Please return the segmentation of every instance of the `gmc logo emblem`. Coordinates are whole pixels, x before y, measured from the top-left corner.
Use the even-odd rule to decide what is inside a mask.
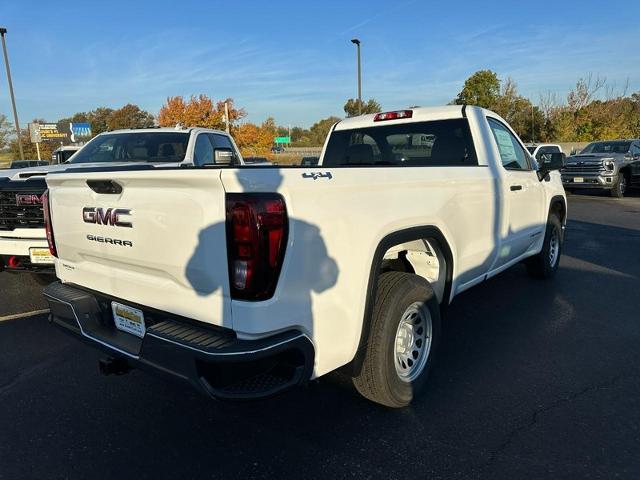
[[[116,226],[119,227],[125,227],[132,228],[132,222],[124,221],[120,217],[131,215],[131,209],[113,208],[104,209],[99,207],[85,207],[83,210],[83,220],[85,223]]]
[[[42,195],[30,194],[16,194],[16,206],[23,206],[42,205],[43,201],[42,200]]]

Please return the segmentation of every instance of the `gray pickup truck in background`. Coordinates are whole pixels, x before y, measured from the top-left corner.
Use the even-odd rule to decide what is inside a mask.
[[[612,197],[622,198],[630,185],[640,185],[640,140],[628,140],[601,141],[590,143],[580,153],[567,158],[565,166],[562,170],[562,180],[565,190],[569,191],[580,188],[602,189],[609,190]]]

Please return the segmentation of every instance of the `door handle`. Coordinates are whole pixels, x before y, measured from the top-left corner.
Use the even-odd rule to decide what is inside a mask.
[[[521,190],[523,189],[522,185],[511,185],[510,188],[511,191],[516,191]]]
[[[87,180],[86,182],[89,187],[95,192],[101,194],[118,194],[122,193],[122,186],[118,183],[112,180]]]

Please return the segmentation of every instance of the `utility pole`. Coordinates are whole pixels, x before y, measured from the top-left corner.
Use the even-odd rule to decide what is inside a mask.
[[[361,69],[361,43],[359,39],[355,38],[350,41],[357,46],[357,69],[358,91],[358,112],[360,116],[362,113],[362,92]]]
[[[15,126],[17,137],[19,149],[20,157],[21,160],[24,160],[24,154],[23,150],[18,117],[15,100],[11,76],[6,44],[5,36],[7,32],[7,29],[3,27],[0,27],[0,35],[2,39],[2,43],[7,76],[10,95],[12,103]]]
[[[534,107],[532,103],[531,108],[531,141],[533,142],[535,141],[534,130]]]
[[[228,133],[230,132],[229,123],[229,118],[228,103],[226,102],[224,103],[225,111],[226,130],[227,134]]]

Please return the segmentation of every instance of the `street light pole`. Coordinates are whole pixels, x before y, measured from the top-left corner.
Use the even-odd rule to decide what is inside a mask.
[[[360,116],[362,113],[362,91],[361,68],[361,43],[359,39],[355,38],[350,41],[357,46],[357,64],[358,86],[358,110]]]
[[[534,107],[532,103],[531,108],[531,141],[533,142],[535,141],[534,136]]]
[[[20,129],[14,94],[7,51],[6,44],[5,35],[7,32],[7,28],[0,27],[0,35],[2,39],[2,43],[8,83],[13,110],[14,119],[19,149],[20,157],[21,160],[24,160],[24,156],[21,138],[20,133]]]

